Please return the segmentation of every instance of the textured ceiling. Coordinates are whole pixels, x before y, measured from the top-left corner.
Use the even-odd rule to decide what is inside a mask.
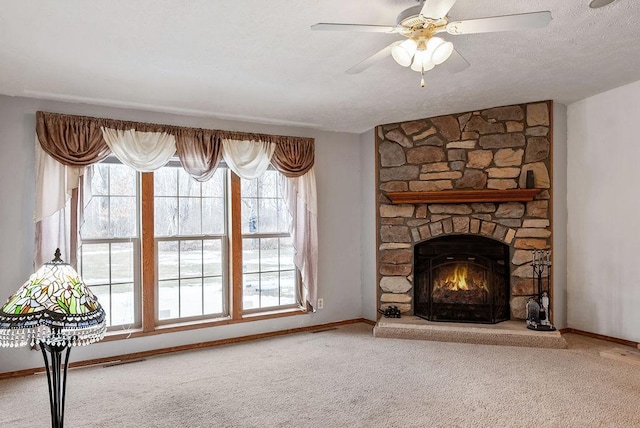
[[[419,87],[419,74],[396,64],[390,57],[357,75],[344,74],[345,70],[402,36],[388,34],[311,31],[310,26],[317,22],[335,22],[394,25],[397,13],[418,3],[411,0],[293,0],[242,1],[234,0],[95,0],[3,0],[0,12],[0,94],[75,101],[97,104],[352,132],[362,132],[379,124],[495,106],[549,99],[569,103],[640,79],[640,0],[620,0],[595,11],[588,7],[589,0],[458,0],[448,15],[455,20],[546,10],[552,11],[553,21],[546,29],[458,36],[446,36],[472,65],[460,74],[449,74],[439,67],[427,73],[427,87]]]

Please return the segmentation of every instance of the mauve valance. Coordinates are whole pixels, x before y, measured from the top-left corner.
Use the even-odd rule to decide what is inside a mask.
[[[285,136],[183,127],[167,125],[60,114],[38,111],[37,115],[37,136],[44,150],[60,163],[70,166],[86,166],[100,161],[111,153],[103,137],[101,127],[124,131],[134,129],[141,132],[164,132],[175,136],[177,141],[177,153],[185,169],[196,179],[205,180],[211,176],[221,157],[221,139],[271,143],[275,144],[275,151],[270,163],[287,177],[297,177],[305,174],[314,164],[314,138]],[[205,143],[204,147],[200,146],[200,142]]]
[[[313,141],[310,143],[292,138],[284,139],[276,143],[274,153],[270,163],[284,175],[291,178],[300,176],[305,174],[311,169],[314,164],[314,155],[315,153]]]
[[[216,131],[200,129],[179,129],[176,133],[176,148],[177,154],[183,167],[192,177],[198,181],[206,181],[212,177],[221,158],[222,148],[221,139]]]
[[[99,120],[84,120],[87,118],[37,112],[37,118],[36,131],[38,139],[43,150],[56,160],[66,166],[83,167],[99,162],[108,156],[111,152],[103,137]]]

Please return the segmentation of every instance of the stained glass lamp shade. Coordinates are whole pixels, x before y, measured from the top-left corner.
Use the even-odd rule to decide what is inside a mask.
[[[8,300],[0,310],[0,347],[40,346],[43,354],[48,376],[51,410],[53,428],[63,428],[64,399],[68,359],[71,347],[85,345],[101,340],[106,332],[105,313],[94,295],[71,266],[60,259],[60,251],[57,249],[54,260],[45,264],[13,295]],[[49,356],[52,360],[49,368]],[[62,365],[65,371],[60,373]]]

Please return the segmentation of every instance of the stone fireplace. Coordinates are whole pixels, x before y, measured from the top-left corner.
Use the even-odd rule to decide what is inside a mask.
[[[552,137],[552,102],[536,102],[488,109],[378,126],[376,130],[377,158],[377,257],[379,309],[396,306],[404,313],[435,320],[462,321],[494,323],[507,319],[524,319],[526,299],[535,292],[532,285],[531,249],[551,249],[552,239],[551,205],[552,199],[551,155]],[[460,240],[469,239],[477,244],[460,244]],[[464,250],[454,250],[459,243]],[[475,245],[475,253],[468,252]]]

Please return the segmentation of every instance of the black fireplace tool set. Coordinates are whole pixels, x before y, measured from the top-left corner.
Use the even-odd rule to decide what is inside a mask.
[[[526,320],[527,328],[538,331],[556,331],[555,327],[551,324],[549,311],[550,305],[550,297],[551,259],[551,252],[548,250],[532,250],[532,260],[531,264],[533,272],[533,289],[538,291],[535,296],[530,297],[526,305]],[[543,277],[546,277],[546,289],[544,285]]]

